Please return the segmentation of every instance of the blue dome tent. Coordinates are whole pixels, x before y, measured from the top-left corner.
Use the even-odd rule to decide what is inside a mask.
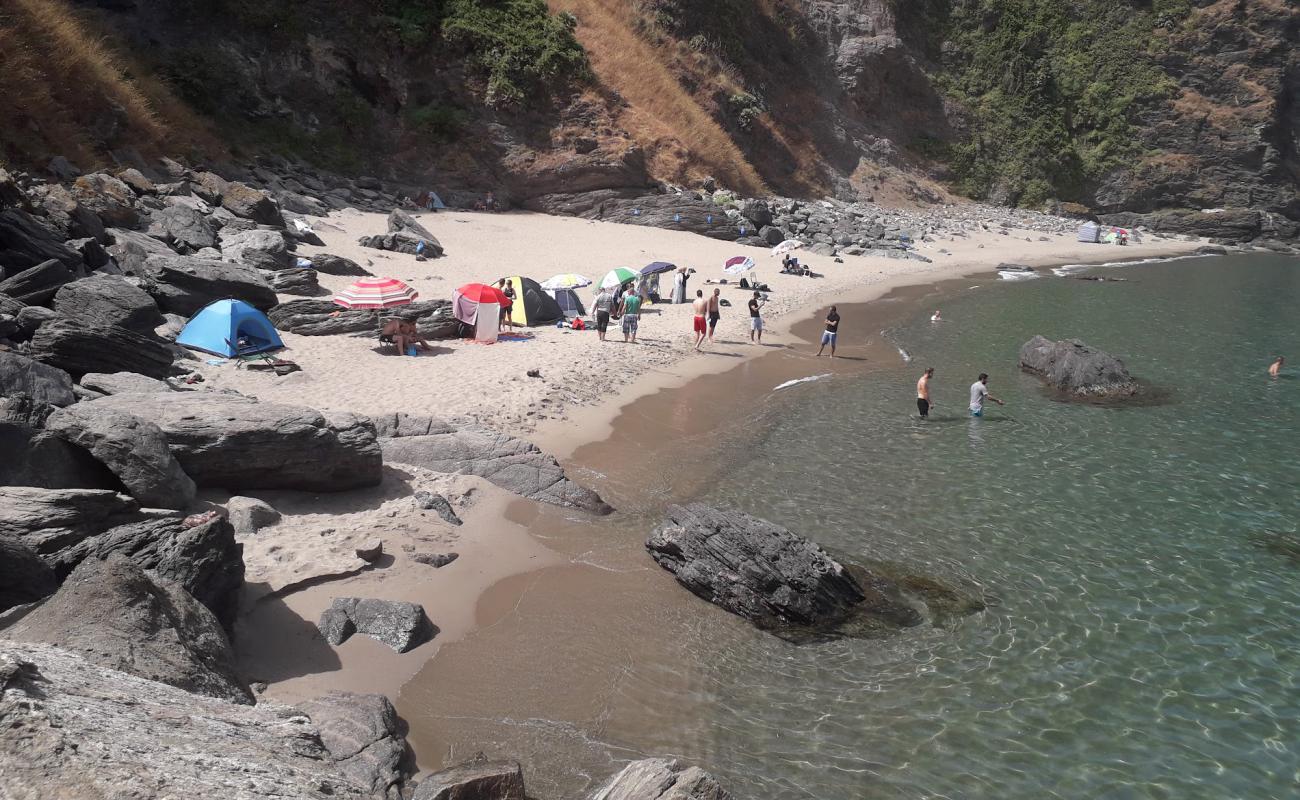
[[[278,332],[265,314],[242,300],[224,299],[209,303],[190,319],[176,339],[176,344],[224,357],[268,352],[285,347]]]

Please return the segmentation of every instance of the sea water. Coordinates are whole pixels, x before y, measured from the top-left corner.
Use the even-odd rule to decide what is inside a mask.
[[[501,694],[514,692],[473,743],[518,754],[551,794],[574,797],[624,760],[650,754],[675,756],[713,771],[740,798],[1295,798],[1300,792],[1300,376],[1300,362],[1275,380],[1265,370],[1278,352],[1300,361],[1300,261],[1274,256],[1233,256],[1093,269],[1038,280],[960,284],[885,330],[871,326],[871,305],[846,313],[842,340],[869,333],[911,357],[772,391],[738,430],[708,432],[724,466],[690,498],[749,511],[816,540],[839,557],[892,560],[983,593],[989,609],[945,628],[918,627],[891,638],[796,646],[761,632],[669,585],[639,547],[665,496],[599,524],[587,560],[608,570],[601,592],[571,590],[572,601],[482,636],[503,665],[514,648],[559,659],[554,675],[528,664],[466,705],[479,714]],[[1161,402],[1124,408],[1062,402],[1016,368],[1019,346],[1034,335],[1078,339],[1120,356]],[[426,694],[407,696],[407,706],[435,708],[452,683],[476,683],[451,661]],[[969,387],[980,371],[990,373],[990,393],[1006,402],[974,420],[967,411]],[[914,384],[924,366],[935,366],[931,419],[917,419]],[[684,595],[659,608],[642,584]],[[545,706],[571,686],[574,700]],[[443,709],[440,726],[465,712]],[[1123,278],[1094,283],[1067,276]],[[809,358],[808,376],[826,372]]]

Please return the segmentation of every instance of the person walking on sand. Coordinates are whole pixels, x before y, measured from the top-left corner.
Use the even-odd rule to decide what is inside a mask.
[[[720,319],[720,288],[714,288],[713,292],[708,301],[708,338],[711,344],[714,342],[714,336],[717,325]]]
[[[697,289],[696,298],[692,303],[694,315],[693,320],[693,330],[695,337],[693,346],[695,350],[699,351],[707,332],[707,325],[706,321],[708,310],[709,301],[704,298],[702,290]]]
[[[830,349],[830,357],[835,358],[838,329],[840,318],[836,306],[832,306],[825,320],[825,328],[821,338],[821,345],[815,356],[820,357],[825,348],[829,343]]]
[[[976,382],[970,386],[970,412],[972,417],[983,417],[984,400],[990,400],[1001,406],[1006,403],[988,393],[987,384],[989,376],[985,373],[981,373]]]
[[[1271,377],[1276,378],[1280,376],[1281,370],[1285,363],[1285,356],[1278,355],[1268,369],[1268,373]]]
[[[761,308],[765,301],[761,296],[760,291],[754,291],[752,297],[748,302],[748,306],[751,322],[750,341],[761,344],[763,329],[763,321],[761,315]]]
[[[636,292],[630,292],[624,296],[621,306],[622,330],[624,335],[625,343],[636,343],[639,321],[639,313],[644,299]]]
[[[596,325],[599,341],[603,342],[607,341],[606,336],[611,314],[615,307],[614,302],[614,296],[608,288],[602,287],[593,301],[596,314]]]
[[[916,386],[917,394],[917,405],[920,417],[923,420],[928,419],[928,415],[929,411],[934,404],[931,401],[929,388],[931,379],[935,371],[933,367],[927,367],[918,381]]]

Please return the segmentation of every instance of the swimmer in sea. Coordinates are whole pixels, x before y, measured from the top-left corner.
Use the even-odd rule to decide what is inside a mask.
[[[1268,369],[1269,376],[1275,378],[1280,376],[1281,369],[1285,363],[1285,358],[1286,357],[1279,355]]]
[[[936,309],[930,320],[932,323],[936,323],[942,321],[940,310]]]

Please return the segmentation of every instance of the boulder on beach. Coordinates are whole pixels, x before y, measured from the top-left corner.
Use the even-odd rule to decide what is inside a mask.
[[[38,402],[60,407],[70,405],[76,401],[71,378],[66,371],[13,352],[0,350],[0,396],[24,395]]]
[[[870,571],[861,567],[847,567],[829,556],[820,546],[779,526],[738,511],[725,511],[701,503],[669,506],[665,518],[645,543],[653,559],[692,593],[754,623],[759,628],[797,643],[847,636],[876,636],[925,622],[924,608],[936,619],[959,613],[970,613],[984,607],[977,598],[965,596],[932,579],[904,574],[888,575],[883,564]]]
[[[251,535],[280,521],[282,515],[273,506],[259,499],[241,496],[233,496],[225,504],[227,518],[237,535]]]
[[[159,425],[182,468],[198,486],[229,489],[293,489],[303,491],[341,491],[378,485],[382,478],[382,457],[373,423],[368,418],[347,413],[324,414],[308,407],[264,403],[244,396],[207,392],[169,392],[165,393],[112,395],[91,401],[87,405],[121,409]]]
[[[277,204],[267,193],[238,182],[230,182],[221,187],[220,202],[223,207],[238,217],[251,220],[257,223],[283,228],[284,222]]]
[[[0,293],[26,305],[42,305],[48,303],[62,286],[74,280],[78,276],[63,263],[57,260],[51,259],[21,271],[13,273],[0,281]]]
[[[215,616],[176,583],[151,576],[134,563],[120,556],[107,559],[87,558],[71,574],[54,595],[4,633],[15,641],[48,643],[79,654],[96,664],[203,695],[250,705],[254,699],[246,683],[238,677],[230,644]]]
[[[1022,346],[1019,358],[1020,369],[1039,376],[1048,386],[1075,398],[1092,399],[1110,399],[1132,397],[1142,393],[1142,387],[1134,380],[1121,360],[1103,351],[1093,348],[1077,339],[1054,341],[1037,335]]]
[[[400,209],[393,209],[387,217],[387,229],[389,233],[407,232],[426,241],[437,242],[436,238],[421,224],[405,211]]]
[[[276,294],[256,268],[244,264],[172,254],[149,256],[140,271],[146,280],[146,291],[153,295],[159,306],[165,312],[191,316],[213,301],[228,298],[243,300],[264,312],[277,304]]]
[[[279,231],[256,229],[244,231],[236,231],[227,229],[222,231],[220,239],[220,249],[223,260],[247,265],[266,270],[279,270],[292,266],[292,258],[283,234]]]
[[[59,368],[75,376],[91,373],[133,372],[157,379],[170,375],[175,353],[164,341],[150,334],[142,334],[116,325],[69,319],[61,316],[41,325],[34,334],[27,352],[34,359]]]
[[[489,760],[480,753],[477,758],[434,773],[422,779],[416,787],[412,800],[527,800],[521,766],[518,762],[505,760]]]
[[[591,800],[730,800],[734,796],[721,786],[711,774],[697,767],[684,767],[674,759],[652,758],[632,762],[628,765],[591,796]]]
[[[363,694],[341,691],[332,691],[300,705],[320,732],[320,737],[332,760],[349,780],[385,800],[402,800],[404,785],[410,773],[407,747],[396,711],[387,697],[381,694]]]
[[[422,606],[409,602],[344,597],[335,599],[322,616],[318,627],[330,645],[340,645],[355,633],[365,634],[387,645],[399,653],[403,653],[433,638],[439,632],[426,615]]]
[[[130,393],[153,393],[173,391],[173,387],[167,382],[135,373],[121,372],[117,373],[88,373],[82,376],[78,383],[85,388],[106,395]]]
[[[331,294],[328,290],[320,286],[317,274],[314,269],[293,267],[271,271],[263,271],[263,275],[273,290],[280,294],[286,294],[304,297],[314,297]]]
[[[43,225],[32,215],[21,209],[11,208],[0,212],[0,278],[11,276],[51,260],[56,260],[69,270],[78,270],[82,264],[81,256],[63,243],[61,239]]]
[[[559,506],[577,508],[597,514],[608,514],[613,510],[597,493],[570,480],[555,459],[528,442],[474,423],[452,424],[436,418],[400,413],[375,418],[376,429],[381,438],[385,459],[444,473],[478,475],[515,494]]]
[[[350,259],[326,253],[309,256],[313,268],[320,273],[343,276],[371,276],[370,272]]]
[[[64,318],[87,321],[99,325],[115,325],[142,334],[149,334],[164,320],[152,296],[122,276],[98,274],[62,286],[53,297],[53,308]]]
[[[387,251],[397,252],[412,255],[422,255],[429,258],[442,257],[444,250],[436,238],[420,236],[408,231],[399,231],[388,233],[361,237],[358,241],[361,246]]]
[[[316,728],[300,710],[267,701],[248,706],[200,695],[103,666],[61,648],[45,644],[0,640],[0,717],[7,722],[0,730],[0,768],[6,793],[18,798],[227,798],[231,800],[298,798],[305,800],[373,800],[373,793],[347,779],[329,756]]]
[[[444,521],[452,525],[460,526],[462,522],[447,499],[441,495],[436,493],[421,490],[414,493],[415,506],[422,510],[431,510],[438,514]]]
[[[216,228],[205,214],[189,205],[177,203],[152,213],[152,221],[147,230],[148,234],[170,245],[178,252],[183,254],[192,253],[205,248],[215,247],[218,241]]]
[[[343,310],[329,300],[317,299],[290,300],[273,308],[267,315],[278,330],[309,336],[363,333],[378,337],[380,315],[368,310]],[[433,340],[456,338],[459,334],[459,323],[454,317],[450,300],[437,299],[417,302],[381,312],[383,318],[393,317],[415,322],[420,335]]]

